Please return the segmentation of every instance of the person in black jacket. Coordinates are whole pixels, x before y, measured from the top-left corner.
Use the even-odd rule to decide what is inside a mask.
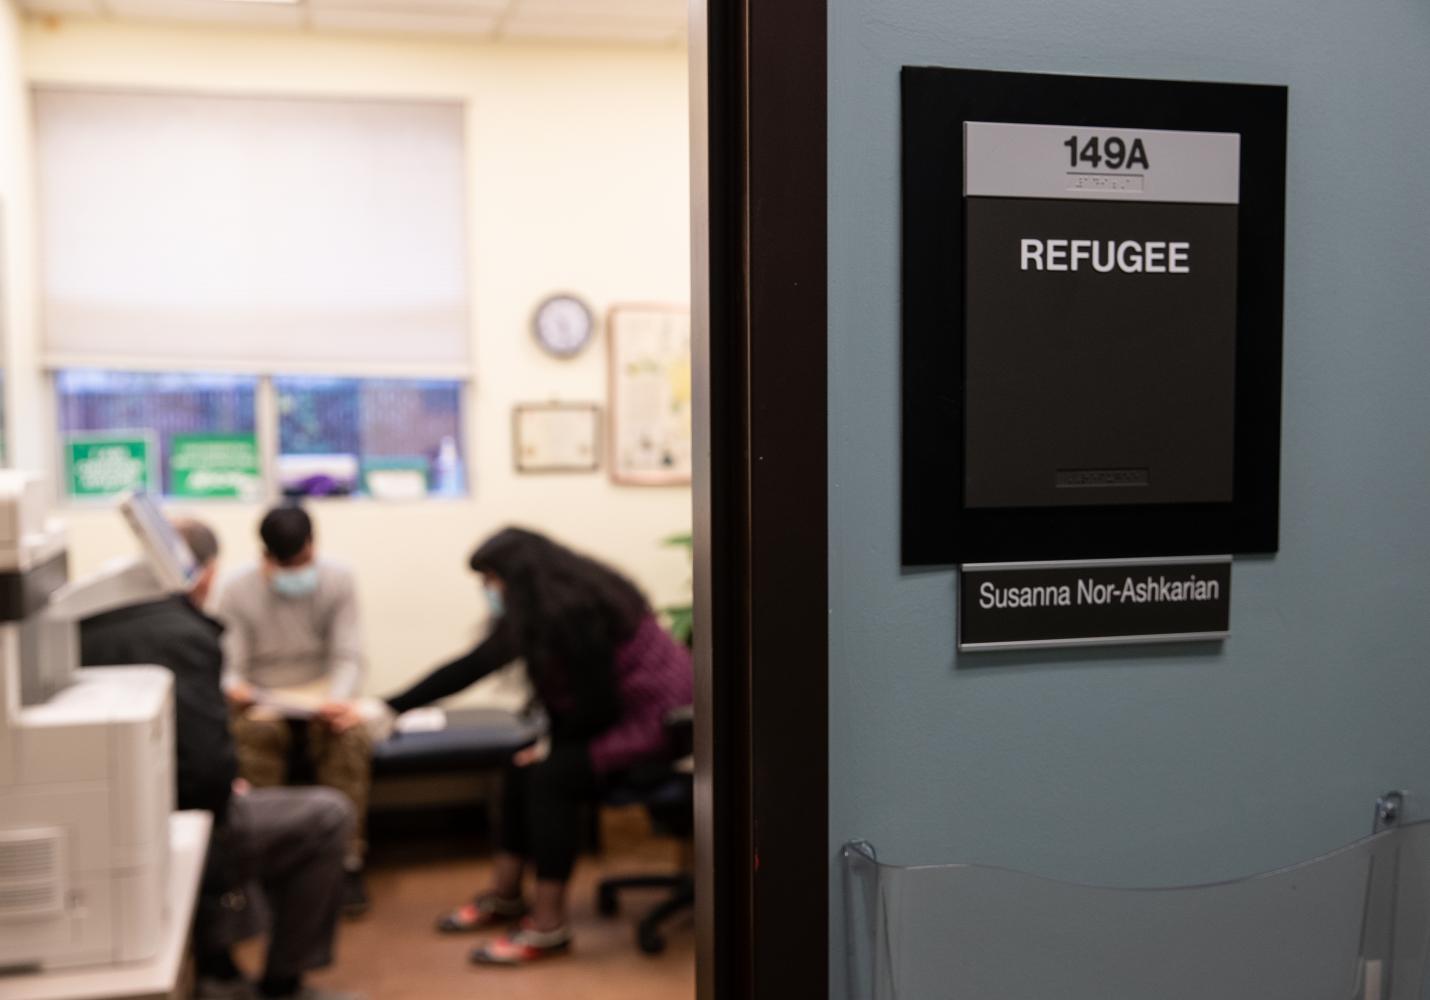
[[[259,992],[262,996],[312,1000],[355,1000],[355,995],[318,990],[302,982],[304,972],[331,964],[343,881],[344,846],[354,824],[351,807],[341,794],[326,788],[247,789],[236,780],[237,764],[226,699],[220,686],[222,625],[201,612],[216,573],[218,543],[212,531],[195,520],[176,525],[202,569],[189,593],[116,609],[81,623],[81,662],[86,666],[153,664],[169,668],[175,679],[177,808],[209,810],[216,818],[195,920],[194,936],[200,1000],[247,1000],[254,992],[231,958],[230,947],[256,930],[244,891],[249,882],[261,885],[272,919],[272,932]]]

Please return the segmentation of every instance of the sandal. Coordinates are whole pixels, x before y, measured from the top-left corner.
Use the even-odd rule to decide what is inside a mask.
[[[505,899],[493,893],[478,895],[473,901],[456,908],[438,919],[435,926],[440,933],[453,934],[489,929],[499,925],[520,920],[527,912],[525,903],[521,898]]]
[[[525,921],[522,926],[471,951],[469,958],[472,963],[482,965],[494,965],[512,967],[524,965],[547,958],[566,953],[571,948],[572,936],[569,927],[563,926],[549,932],[536,931]]]

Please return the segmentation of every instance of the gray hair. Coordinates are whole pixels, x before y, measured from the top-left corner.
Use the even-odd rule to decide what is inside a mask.
[[[186,518],[174,522],[174,527],[189,547],[200,567],[207,567],[216,559],[219,553],[218,539],[212,529],[198,520]]]

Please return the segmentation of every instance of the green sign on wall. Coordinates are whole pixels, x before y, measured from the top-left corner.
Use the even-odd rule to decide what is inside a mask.
[[[175,497],[194,498],[225,498],[256,499],[261,493],[261,465],[256,436],[251,433],[232,434],[200,434],[176,435],[172,438],[170,453],[170,494]]]
[[[153,463],[155,452],[152,436],[141,433],[131,434],[81,434],[70,435],[66,442],[66,464],[68,492],[73,497],[105,497],[128,491],[151,490],[154,482]]]

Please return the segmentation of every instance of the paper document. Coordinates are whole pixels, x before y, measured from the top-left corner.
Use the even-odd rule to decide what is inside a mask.
[[[439,732],[445,730],[447,726],[446,712],[441,707],[425,707],[411,710],[399,716],[394,726],[399,733]]]
[[[310,684],[281,688],[259,688],[254,691],[255,705],[273,712],[282,717],[293,719],[312,719],[322,705],[329,701],[328,681],[324,679]]]

